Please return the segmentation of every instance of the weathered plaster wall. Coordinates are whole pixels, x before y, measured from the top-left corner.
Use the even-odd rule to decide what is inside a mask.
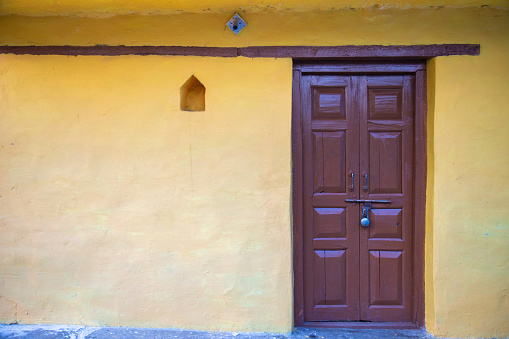
[[[509,135],[506,130],[509,125],[509,82],[506,77],[509,73],[509,34],[502,36],[486,37],[481,58],[450,57],[437,59],[435,65],[434,158],[434,195],[433,242],[433,259],[435,322],[430,328],[431,332],[450,337],[507,337],[509,333],[509,179]]]
[[[291,193],[290,123],[291,119],[291,60],[282,60],[166,57],[103,57],[23,56],[1,55],[0,60],[0,200],[1,235],[0,240],[0,317],[2,322],[93,324],[99,325],[194,328],[214,330],[289,331],[292,323],[291,237],[289,197]],[[179,88],[193,73],[207,88],[206,112],[181,112]]]
[[[291,60],[266,60],[138,57],[98,58],[2,56],[0,75],[2,147],[0,163],[2,195],[3,234],[0,289],[9,300],[0,299],[8,322],[16,311],[22,322],[73,322],[186,327],[216,329],[288,331],[291,320],[291,263],[289,211],[290,113]],[[434,334],[451,337],[504,337],[509,335],[508,261],[509,141],[507,108],[509,104],[509,10],[481,7],[481,1],[461,2],[465,8],[419,8],[394,1],[395,6],[366,6],[349,10],[309,11],[261,9],[241,13],[249,24],[237,37],[224,28],[231,13],[160,15],[129,15],[100,18],[98,13],[76,17],[27,17],[19,15],[0,16],[0,44],[21,45],[174,45],[221,46],[481,43],[480,57],[442,57],[429,62],[429,146],[426,254],[426,328]],[[213,99],[221,109],[202,114],[178,112],[178,88],[193,71],[207,88],[207,112]],[[193,157],[193,171],[205,171],[198,163],[210,165],[219,154],[228,164],[189,176],[191,153]],[[63,251],[67,240],[69,256],[52,255],[53,248]],[[213,133],[201,147],[185,148],[202,142],[201,133]],[[215,266],[213,279],[197,267]],[[18,179],[26,183],[24,194],[12,186]],[[237,189],[232,203],[227,199],[232,181]],[[245,144],[249,152],[223,152]],[[127,316],[122,311],[140,303],[142,307]],[[86,289],[73,297],[80,286],[97,286],[97,292]],[[275,204],[263,201],[265,192],[272,192]],[[264,312],[266,299],[277,313]],[[145,121],[146,115],[148,111],[160,124]],[[170,262],[173,272],[157,271]],[[170,240],[164,238],[167,227],[174,230]],[[219,115],[213,124],[198,121]],[[252,272],[259,269],[263,277],[253,280]],[[200,279],[175,283],[175,279],[192,279],[196,273]],[[188,196],[191,178],[196,194]],[[76,259],[89,252],[88,263]],[[205,243],[213,258],[201,252]],[[141,267],[142,282],[137,274],[132,267]],[[13,132],[21,136],[10,145]],[[63,226],[79,232],[60,232]],[[251,251],[250,243],[264,242]],[[79,111],[81,121],[69,117]],[[54,66],[61,76],[50,76]],[[212,177],[223,180],[212,187]],[[102,122],[104,111],[113,116]],[[272,228],[265,220],[278,220]],[[223,238],[225,228],[234,235]],[[240,116],[233,106],[246,110]],[[147,256],[142,248],[153,246]],[[130,78],[139,86],[128,87]],[[264,293],[244,295],[251,290]],[[29,137],[28,145],[18,144]],[[172,257],[176,247],[180,257]],[[20,10],[6,13],[27,14]]]
[[[56,1],[52,0],[3,0],[0,4],[0,13],[36,16],[58,15],[63,16],[75,16],[104,17],[117,15],[136,14],[151,15],[155,14],[196,13],[228,13],[233,11],[248,12],[258,12],[266,10],[291,11],[307,12],[317,10],[328,11],[366,9],[382,9],[441,8],[445,7],[454,8],[478,7],[509,8],[506,0],[400,0],[378,1],[354,0],[287,0],[283,1],[265,0],[192,0],[178,1],[156,0],[124,0],[120,2],[116,0],[103,0],[99,1],[79,0]]]
[[[305,12],[268,10],[240,13],[248,24],[239,35],[233,34],[225,25],[234,13],[214,13],[208,14],[186,13],[171,15],[124,15],[105,18],[57,16],[51,17],[31,17],[16,15],[0,15],[0,45],[153,45],[186,46],[232,46],[301,45],[424,44],[439,43],[480,43],[486,33],[491,31],[495,34],[504,35],[503,29],[507,24],[509,11],[489,8],[475,8],[453,9],[449,7],[437,9],[361,9]]]

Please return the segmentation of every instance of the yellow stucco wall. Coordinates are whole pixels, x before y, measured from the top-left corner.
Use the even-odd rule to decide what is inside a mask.
[[[434,156],[434,211],[433,226],[433,260],[435,323],[428,328],[433,332],[443,336],[509,337],[509,244],[508,240],[509,220],[509,135],[506,130],[509,125],[509,83],[507,79],[509,72],[509,34],[502,38],[494,36],[491,47],[487,40],[480,59],[455,57],[437,59],[435,67]]]
[[[8,321],[33,322],[72,323],[244,330],[289,331],[292,320],[292,296],[289,204],[290,198],[290,154],[291,60],[269,59],[170,57],[40,57],[3,55],[0,60],[1,206],[2,227],[0,290],[0,308]],[[289,8],[243,11],[248,26],[237,37],[224,27],[231,14],[212,10],[210,14],[132,15],[103,17],[93,10],[78,17],[25,17],[22,6],[0,17],[0,45],[170,45],[223,46],[481,43],[481,56],[440,57],[429,62],[428,172],[426,242],[426,329],[434,334],[451,337],[504,337],[509,335],[508,261],[509,141],[507,108],[509,104],[509,11],[496,1],[481,8],[481,1],[456,2],[458,8],[408,5],[393,0],[394,6],[360,6],[347,10],[326,10]],[[178,89],[193,72],[207,88],[207,113],[179,112]]]
[[[290,123],[291,119],[291,60],[282,60],[166,57],[108,57],[20,56],[2,55],[0,59],[1,88],[0,145],[1,238],[0,311],[2,322],[87,324],[123,326],[172,327],[218,330],[289,331],[292,323],[291,237],[289,197],[291,193]],[[179,104],[179,87],[193,74],[207,87],[206,112],[181,112]]]
[[[44,0],[3,0],[0,4],[0,12],[6,14],[14,14],[32,16],[45,16],[50,15],[102,17],[131,14],[152,14],[198,13],[228,13],[233,11],[248,12],[257,12],[269,10],[288,11],[286,10],[305,12],[317,10],[328,11],[366,9],[405,9],[416,8],[420,9],[449,7],[450,8],[481,7],[504,8],[508,10],[509,6],[506,0],[399,0],[379,1],[353,0],[287,0],[283,1],[265,0],[178,0],[174,1],[160,0],[121,0],[102,0],[98,1],[82,0],[68,0],[64,1]]]
[[[124,15],[104,18],[59,16],[51,17],[31,17],[16,15],[0,15],[0,45],[158,45],[181,46],[235,46],[298,45],[429,44],[436,43],[480,43],[485,35],[491,31],[499,36],[503,35],[508,21],[508,10],[488,8],[473,8],[455,9],[446,7],[437,9],[361,9],[309,12],[268,10],[240,13],[248,25],[236,36],[226,26],[226,22],[231,18],[232,13],[186,13],[171,15]]]

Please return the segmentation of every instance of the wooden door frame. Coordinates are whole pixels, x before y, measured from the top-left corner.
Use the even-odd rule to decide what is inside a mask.
[[[424,269],[425,247],[425,212],[427,167],[427,120],[426,61],[420,60],[396,61],[335,61],[327,62],[298,60],[294,59],[293,69],[292,108],[292,205],[293,227],[293,262],[294,284],[294,326],[323,327],[370,328],[420,328],[424,326]],[[304,293],[303,220],[303,158],[301,85],[302,75],[307,73],[336,74],[415,74],[415,112],[414,177],[414,213],[413,288],[412,323],[340,322],[304,322]]]

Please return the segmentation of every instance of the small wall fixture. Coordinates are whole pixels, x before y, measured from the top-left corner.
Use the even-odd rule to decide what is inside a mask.
[[[228,21],[227,26],[236,34],[237,34],[247,25],[245,21],[237,14],[236,14]]]
[[[182,86],[180,89],[181,102],[180,103],[180,109],[183,111],[205,111],[205,87],[193,74]]]

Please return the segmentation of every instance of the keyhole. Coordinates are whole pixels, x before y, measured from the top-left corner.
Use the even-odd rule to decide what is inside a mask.
[[[234,25],[233,28],[235,30],[237,30],[238,26]]]

